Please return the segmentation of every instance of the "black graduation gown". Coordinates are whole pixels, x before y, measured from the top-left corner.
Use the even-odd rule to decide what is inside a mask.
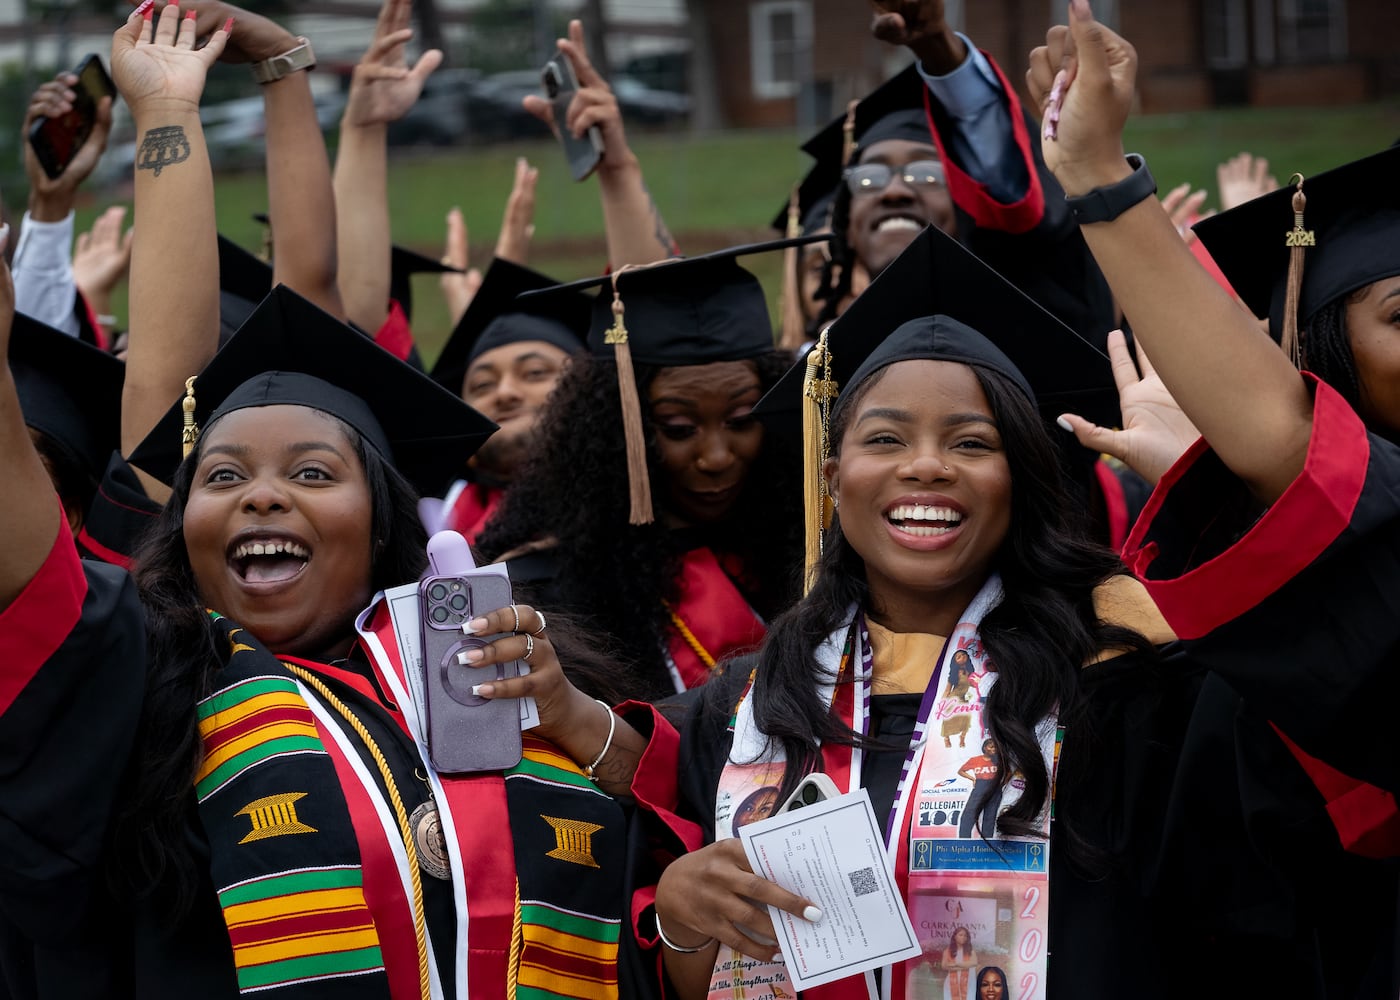
[[[1384,970],[1394,921],[1394,870],[1341,852],[1317,792],[1263,719],[1250,712],[1224,681],[1191,661],[1177,644],[1155,665],[1132,653],[1085,667],[1081,676],[1088,712],[1065,736],[1052,837],[1049,996],[1052,1000],[1129,996],[1145,1000],[1183,996],[1394,997]],[[753,662],[746,658],[700,692],[682,728],[679,777],[682,815],[703,826],[711,841],[716,788],[734,735],[726,729]],[[907,744],[918,709],[918,695],[879,695],[872,700],[873,734]],[[863,777],[877,815],[886,815],[892,800],[904,753],[869,755]]]

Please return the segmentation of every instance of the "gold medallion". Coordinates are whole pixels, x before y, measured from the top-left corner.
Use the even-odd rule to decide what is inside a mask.
[[[420,867],[428,874],[440,880],[451,880],[451,871],[446,842],[435,801],[431,798],[415,808],[410,817],[410,825],[413,830]]]

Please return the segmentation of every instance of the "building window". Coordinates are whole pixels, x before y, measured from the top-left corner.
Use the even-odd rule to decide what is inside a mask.
[[[752,84],[755,97],[762,99],[788,98],[797,95],[808,72],[812,34],[811,6],[809,0],[765,0],[750,7],[750,29]]]
[[[1278,0],[1278,56],[1282,62],[1301,63],[1345,59],[1347,52],[1345,0]]]
[[[1203,12],[1204,46],[1207,65],[1213,69],[1234,69],[1244,67],[1248,60],[1248,26],[1245,0],[1212,0],[1204,5]]]

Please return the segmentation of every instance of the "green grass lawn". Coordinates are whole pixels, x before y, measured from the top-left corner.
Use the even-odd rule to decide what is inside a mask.
[[[537,203],[534,266],[563,280],[599,273],[604,263],[601,215],[594,184],[570,182],[560,151],[551,139],[531,143],[429,153],[407,152],[394,158],[389,173],[394,240],[434,256],[441,254],[445,212],[455,204],[463,210],[472,236],[472,262],[484,265],[489,259],[518,155],[541,167]],[[686,134],[643,134],[632,137],[651,191],[683,249],[693,253],[772,236],[767,222],[783,207],[791,184],[805,172],[809,160],[797,148],[801,137],[790,129],[693,136]],[[1292,170],[1312,174],[1382,148],[1400,136],[1400,101],[1352,107],[1317,109],[1240,109],[1140,117],[1130,122],[1126,145],[1146,156],[1163,191],[1185,180],[1214,192],[1214,166],[1243,149],[1268,158],[1274,175],[1282,182]],[[260,174],[221,175],[216,182],[220,230],[245,245],[256,248],[262,235],[250,215],[265,208],[265,187]],[[447,331],[447,318],[432,277],[415,281],[415,323],[426,357],[433,357]],[[749,260],[776,306],[780,275],[778,254]],[[80,225],[118,195],[113,191],[80,212]]]

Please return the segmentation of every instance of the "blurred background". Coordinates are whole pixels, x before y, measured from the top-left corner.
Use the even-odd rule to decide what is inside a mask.
[[[584,19],[591,57],[615,90],[648,186],[685,253],[774,236],[769,224],[809,165],[799,142],[909,61],[909,55],[870,38],[871,5],[861,0],[415,0],[416,48],[441,47],[447,57],[411,113],[391,130],[390,200],[395,241],[437,258],[442,252],[445,213],[455,205],[463,210],[472,236],[472,263],[487,264],[518,156],[540,168],[532,265],[563,280],[601,272],[605,264],[600,210],[594,185],[571,183],[562,153],[542,125],[520,108],[523,95],[541,92],[539,71],[571,17]],[[1400,138],[1400,2],[1389,0],[1094,0],[1095,15],[1133,41],[1139,52],[1139,112],[1129,124],[1129,146],[1147,155],[1163,192],[1181,182],[1213,192],[1216,165],[1242,150],[1268,158],[1273,176],[1316,172],[1384,147]],[[130,7],[92,0],[0,0],[0,95],[11,110],[11,128],[0,131],[0,189],[11,214],[25,204],[19,123],[33,87],[94,51],[107,57],[112,32]],[[245,67],[216,67],[201,112],[215,166],[220,230],[256,252],[264,235],[253,215],[264,210],[261,99]],[[244,4],[313,39],[319,62],[313,77],[322,129],[333,148],[350,72],[370,37],[378,6],[373,0],[266,0]],[[1022,95],[1025,55],[1064,14],[1065,0],[945,0],[949,19],[994,57]],[[128,199],[135,138],[121,106],[109,150],[78,211],[81,230],[107,205]],[[429,360],[449,330],[434,278],[417,278],[414,325]],[[750,258],[777,307],[779,258]]]

